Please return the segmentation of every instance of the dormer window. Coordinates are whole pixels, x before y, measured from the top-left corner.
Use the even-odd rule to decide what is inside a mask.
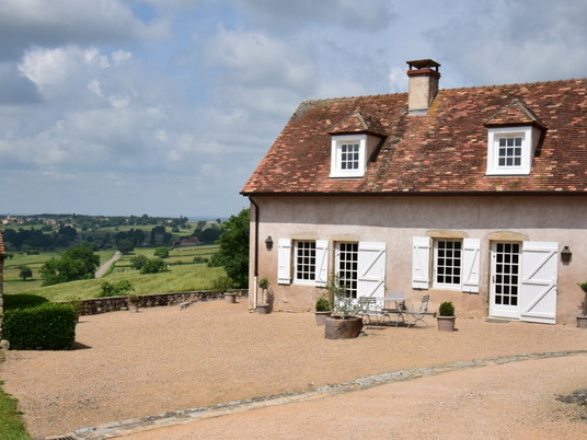
[[[384,131],[377,119],[363,114],[358,110],[346,117],[329,130],[331,137],[331,164],[330,177],[335,178],[355,178],[364,176],[368,163],[373,157],[384,138]]]
[[[514,100],[511,104],[503,108],[489,120],[485,124],[488,130],[487,169],[486,175],[530,175],[532,163],[537,147],[545,128],[536,115],[529,110],[520,100]]]
[[[507,128],[493,128],[488,130],[488,147],[487,170],[487,175],[526,175],[530,173],[532,161],[539,133],[532,133],[536,130],[531,127],[519,127],[514,129],[509,127]]]
[[[330,177],[362,177],[366,168],[366,135],[346,135],[344,136],[332,136],[331,172]]]

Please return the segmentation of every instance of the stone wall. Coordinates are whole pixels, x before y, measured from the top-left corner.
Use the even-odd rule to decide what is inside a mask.
[[[178,292],[138,295],[140,308],[164,306],[176,305],[184,302],[193,301],[203,301],[214,300],[223,298],[223,292],[217,291],[190,291],[188,292]],[[127,301],[127,295],[81,300],[79,302],[79,311],[80,315],[90,315],[124,310],[128,310]],[[240,296],[247,296],[248,290],[234,290]]]

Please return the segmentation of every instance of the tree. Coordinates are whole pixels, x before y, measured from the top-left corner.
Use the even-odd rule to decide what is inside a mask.
[[[134,269],[140,270],[143,266],[148,261],[148,257],[143,254],[139,254],[130,258],[131,267],[136,268]]]
[[[166,265],[161,258],[154,258],[148,260],[142,267],[140,271],[141,274],[153,274],[163,272],[167,270]]]
[[[134,251],[135,247],[134,243],[129,239],[123,239],[117,242],[117,250],[126,255],[131,253]]]
[[[154,252],[154,256],[161,258],[167,258],[169,255],[169,249],[165,247],[157,247]]]
[[[246,287],[248,284],[249,262],[249,239],[250,213],[248,209],[244,209],[236,216],[231,216],[230,219],[222,224],[222,232],[217,241],[220,245],[218,252],[214,254],[208,264],[212,267],[223,266],[227,274],[234,282],[236,287]]]
[[[59,258],[52,258],[44,263],[40,272],[45,285],[49,285],[83,279],[90,279],[94,277],[94,274],[100,263],[100,257],[87,247],[78,247],[69,249]]]
[[[28,280],[26,279],[28,278],[32,278],[33,274],[33,272],[31,268],[25,265],[23,265],[19,266],[19,270],[20,268],[19,277],[24,281]]]

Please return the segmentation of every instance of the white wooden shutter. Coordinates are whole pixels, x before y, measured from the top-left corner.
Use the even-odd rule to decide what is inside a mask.
[[[462,291],[464,292],[479,293],[479,281],[480,259],[480,239],[475,239],[467,238],[463,239],[462,280]]]
[[[329,242],[326,240],[316,240],[316,285],[320,287],[325,287],[328,282],[328,266]]]
[[[415,289],[428,289],[430,280],[430,268],[429,270],[430,259],[431,239],[428,237],[418,237],[413,237],[412,280],[412,287]]]
[[[556,324],[557,279],[558,259],[557,261],[558,243],[550,242],[523,242],[522,251],[521,274],[522,275],[519,298],[520,318],[523,321]]]
[[[280,238],[278,241],[278,284],[291,284],[291,263],[292,243],[291,239],[287,238]]]
[[[370,297],[383,298],[385,291],[386,250],[386,244],[377,242],[360,242],[358,249],[358,265],[357,296],[359,297],[363,296]]]

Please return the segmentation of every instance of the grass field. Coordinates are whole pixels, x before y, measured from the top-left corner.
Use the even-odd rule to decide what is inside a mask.
[[[4,294],[29,293],[39,295],[53,301],[96,298],[100,295],[102,281],[116,282],[123,279],[131,282],[137,294],[157,293],[212,289],[214,280],[219,277],[225,275],[224,268],[209,268],[205,263],[193,264],[193,259],[197,256],[209,259],[218,249],[217,244],[208,246],[178,247],[171,250],[169,258],[164,260],[169,266],[169,271],[157,274],[141,275],[138,270],[131,268],[130,261],[133,255],[142,254],[153,259],[155,248],[140,248],[132,255],[126,255],[116,262],[111,271],[100,279],[83,280],[43,287],[39,274],[39,269],[45,261],[52,257],[58,257],[55,253],[30,256],[15,255],[13,259],[6,261],[4,280]],[[24,282],[18,277],[20,264],[26,264],[33,269],[33,279]],[[102,264],[112,257],[114,251],[98,252]]]

